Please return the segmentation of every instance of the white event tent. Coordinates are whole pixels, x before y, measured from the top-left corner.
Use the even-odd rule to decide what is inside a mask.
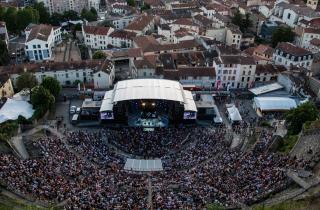
[[[236,108],[234,104],[227,104],[226,107],[227,105],[227,110],[229,119],[230,121],[235,122],[242,121],[242,118],[240,114],[238,109]]]
[[[1,107],[0,112],[0,123],[2,123],[8,120],[17,120],[20,115],[26,118],[27,119],[31,118],[34,112],[34,109],[33,109],[31,104],[25,101],[21,100],[16,100],[8,98],[4,105]]]

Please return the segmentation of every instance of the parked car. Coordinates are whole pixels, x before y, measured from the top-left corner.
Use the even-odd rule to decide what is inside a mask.
[[[76,114],[80,114],[81,110],[81,107],[77,107],[76,110]]]
[[[70,109],[70,114],[75,114],[76,112],[77,107],[75,106],[71,106]]]

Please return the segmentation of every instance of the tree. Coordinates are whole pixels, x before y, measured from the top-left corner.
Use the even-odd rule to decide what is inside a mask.
[[[105,59],[106,58],[106,54],[104,52],[100,51],[96,51],[93,55],[92,59]]]
[[[239,26],[240,29],[242,33],[248,32],[249,28],[252,27],[253,23],[252,25],[252,20],[250,19],[250,15],[248,12],[246,15],[242,15],[239,10],[237,10],[231,20],[232,20],[232,23],[238,26]]]
[[[38,3],[34,3],[33,8],[37,10],[39,14],[39,22],[42,23],[50,23],[50,14],[47,9],[44,5],[44,3],[42,2]]]
[[[39,22],[39,15],[38,11],[30,7],[26,7],[26,8],[18,10],[16,19],[20,21],[17,21],[17,25],[16,26],[18,31],[22,31],[31,23],[35,23],[35,24]]]
[[[10,59],[9,60],[9,55],[6,43],[4,41],[0,40],[0,66],[7,65],[9,63]]]
[[[127,0],[127,4],[130,6],[135,7],[135,0]]]
[[[141,8],[141,11],[143,11],[151,9],[150,5],[145,3],[144,4]]]
[[[75,21],[73,20],[78,20],[80,19],[77,12],[76,12],[72,10],[68,10],[70,11],[65,11],[63,14],[64,21],[72,20]]]
[[[50,93],[56,98],[58,97],[61,90],[61,86],[59,82],[56,78],[52,77],[45,77],[41,84],[41,86],[42,86],[48,90],[49,90]]]
[[[0,4],[0,20],[4,20],[6,12],[6,8],[1,6]]]
[[[15,121],[10,120],[5,122],[1,124],[0,125],[0,139],[1,141],[5,141],[9,140],[12,136],[16,135],[18,129],[18,125],[16,121]]]
[[[59,26],[61,21],[62,22],[64,21],[63,17],[64,16],[58,13],[53,13],[50,18],[50,23],[55,26]]]
[[[95,8],[92,7],[88,12],[88,10],[84,8],[81,12],[81,18],[85,19],[90,22],[91,21],[96,21],[98,17],[97,12],[95,9]]]
[[[276,47],[279,42],[290,42],[294,41],[295,34],[291,29],[290,27],[282,26],[280,26],[273,32],[272,37],[272,46],[275,47]]]
[[[312,102],[308,102],[298,106],[297,108],[291,110],[286,113],[286,122],[288,126],[288,134],[290,135],[294,135],[298,134],[301,130],[304,123],[308,121],[313,121],[317,119],[319,113],[314,103]]]
[[[6,11],[5,15],[4,20],[6,23],[6,24],[8,31],[13,32],[17,32],[17,29],[16,24],[17,20],[16,16],[17,12],[16,8],[12,7],[10,7],[6,9]]]
[[[27,72],[22,74],[17,78],[16,87],[18,90],[19,91],[24,90],[22,89],[28,88],[30,90],[37,85],[37,81],[35,76],[34,75],[34,74]]]
[[[35,117],[38,118],[42,117],[53,105],[55,101],[55,99],[53,95],[47,89],[40,85],[41,86],[37,86],[32,89],[31,100],[32,105],[33,105],[36,110],[35,113]]]

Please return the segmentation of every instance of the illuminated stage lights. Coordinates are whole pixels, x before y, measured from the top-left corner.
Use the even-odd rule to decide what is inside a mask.
[[[147,104],[144,102],[143,101],[142,106],[145,106]]]
[[[152,106],[155,106],[155,103],[152,103]]]

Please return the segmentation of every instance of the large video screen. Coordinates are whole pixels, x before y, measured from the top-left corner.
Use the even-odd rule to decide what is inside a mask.
[[[184,119],[196,119],[196,112],[184,112],[183,120]]]
[[[101,120],[107,120],[114,119],[114,117],[113,112],[104,112],[100,113],[100,116]]]

